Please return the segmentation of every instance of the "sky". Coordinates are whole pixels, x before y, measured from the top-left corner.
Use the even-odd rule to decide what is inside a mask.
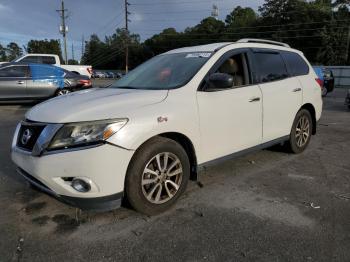
[[[256,10],[265,1],[261,0],[191,0],[128,0],[130,4],[129,7],[130,17],[129,30],[140,35],[142,41],[161,31],[165,28],[173,27],[178,31],[182,31],[187,27],[195,25],[204,18],[210,16],[213,4],[217,5],[219,9],[219,19],[224,20],[227,14],[231,12],[236,6],[251,7]],[[16,42],[22,46],[27,44],[30,39],[63,39],[59,32],[60,18],[56,10],[61,8],[61,0],[0,0],[0,44],[5,45],[12,41]],[[67,23],[69,31],[67,35],[68,41],[68,57],[72,58],[72,45],[73,43],[75,58],[79,59],[81,55],[81,44],[83,35],[87,40],[91,34],[95,33],[103,40],[105,35],[111,35],[117,27],[121,28],[125,26],[124,7],[124,0],[65,0],[65,8],[68,9],[68,16]]]

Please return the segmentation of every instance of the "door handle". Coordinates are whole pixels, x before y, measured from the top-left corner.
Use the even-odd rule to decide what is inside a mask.
[[[260,97],[254,97],[256,98],[252,98],[248,101],[251,102],[256,102],[260,101]]]
[[[297,88],[292,91],[294,92],[299,92],[303,89],[299,88]]]
[[[24,84],[26,82],[22,81],[17,81],[17,84]]]

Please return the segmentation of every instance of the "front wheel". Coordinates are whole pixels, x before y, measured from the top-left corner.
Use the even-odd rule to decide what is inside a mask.
[[[132,207],[136,210],[147,215],[154,215],[162,212],[171,207],[185,190],[190,176],[190,165],[188,157],[183,147],[173,140],[161,137],[157,137],[143,144],[137,151],[133,157],[129,166],[126,177],[125,188],[127,198]]]
[[[290,135],[290,137],[289,141],[287,145],[289,150],[296,154],[303,152],[305,150],[309,143],[311,138],[313,125],[311,115],[309,111],[305,109],[301,109],[297,114],[294,121]]]

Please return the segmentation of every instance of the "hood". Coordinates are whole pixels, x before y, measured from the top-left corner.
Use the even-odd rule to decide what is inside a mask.
[[[102,120],[106,119],[128,117],[130,112],[142,107],[163,101],[167,97],[168,90],[142,90],[128,89],[106,88],[95,88],[72,93],[51,99],[37,105],[27,112],[26,117],[28,119],[34,121],[50,123],[64,123],[85,121]]]

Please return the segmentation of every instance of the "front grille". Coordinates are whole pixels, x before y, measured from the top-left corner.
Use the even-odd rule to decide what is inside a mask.
[[[24,122],[21,126],[18,135],[17,142],[17,146],[23,149],[30,151],[32,151],[35,144],[41,133],[45,127],[45,124],[27,123]]]

